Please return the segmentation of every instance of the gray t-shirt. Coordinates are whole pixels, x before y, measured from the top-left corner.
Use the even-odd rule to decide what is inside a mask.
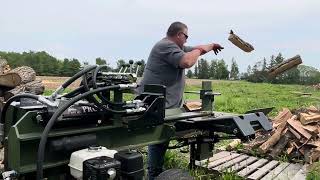
[[[176,108],[181,106],[182,102],[184,88],[185,84],[185,80],[184,69],[180,68],[179,65],[182,58],[185,53],[190,51],[194,48],[188,46],[184,46],[182,50],[177,44],[166,38],[164,38],[155,44],[150,53],[146,66],[144,70],[143,77],[140,83],[140,87],[138,89],[138,93],[142,93],[145,84],[160,84],[166,86],[166,108]]]

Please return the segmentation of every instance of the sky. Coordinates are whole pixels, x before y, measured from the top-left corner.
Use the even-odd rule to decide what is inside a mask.
[[[299,54],[304,64],[320,69],[320,19],[320,0],[266,0],[262,1],[252,0],[226,0],[222,1],[210,0],[163,0],[159,1],[147,0],[36,0],[21,1],[15,0],[1,0],[0,21],[0,51],[22,52],[27,51],[45,51],[58,59],[71,58],[76,58],[82,62],[88,62],[93,65],[97,57],[105,58],[110,65],[115,66],[117,59],[134,60],[147,59],[152,46],[165,36],[167,29],[172,22],[181,21],[188,26],[189,39],[186,45],[190,46],[211,43],[219,43],[225,48],[220,54],[216,55],[211,51],[202,57],[208,60],[217,59],[224,59],[230,65],[233,57],[239,66],[241,72],[246,71],[248,65],[252,65],[265,57],[268,61],[271,55],[277,55],[280,51],[286,59]],[[231,29],[240,37],[254,46],[255,50],[250,53],[244,52],[227,40]]]

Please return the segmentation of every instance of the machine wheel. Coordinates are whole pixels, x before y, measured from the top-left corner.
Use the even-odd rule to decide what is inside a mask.
[[[194,176],[193,178],[187,171],[180,169],[171,169],[167,170],[163,172],[156,177],[155,180],[194,180]]]

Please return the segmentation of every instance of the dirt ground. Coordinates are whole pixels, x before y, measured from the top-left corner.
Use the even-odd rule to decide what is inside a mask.
[[[42,82],[44,85],[46,90],[52,90],[58,88],[62,83],[66,81],[69,77],[62,77],[46,76],[37,76],[36,80],[42,80]],[[73,83],[69,86],[72,89],[74,89],[79,86],[80,82],[80,79],[79,79]]]
[[[70,77],[62,77],[44,76],[37,76],[37,79],[42,81],[45,86],[46,91],[47,90],[50,90],[58,88],[61,84],[69,78]],[[197,85],[201,86],[201,83],[202,79],[186,79],[186,84],[189,85]],[[80,82],[80,79],[77,80],[77,81],[70,85],[70,88],[73,89],[79,86]],[[220,81],[218,80],[210,80],[214,83]]]
[[[47,90],[55,89],[59,87],[62,83],[68,79],[70,77],[63,77],[45,76],[37,76],[38,81],[39,80],[42,80],[42,82]],[[186,79],[186,84],[192,86],[201,86],[201,82],[204,80],[208,81],[208,79]],[[70,85],[69,88],[73,89],[79,86],[80,82],[80,79],[78,79],[78,80]],[[221,80],[210,80],[214,83],[222,82],[221,81]],[[227,81],[230,82],[240,82],[238,81]]]

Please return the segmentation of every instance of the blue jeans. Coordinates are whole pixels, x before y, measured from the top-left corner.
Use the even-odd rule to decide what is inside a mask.
[[[160,174],[163,171],[164,159],[165,154],[168,147],[169,142],[159,144],[151,145],[148,146],[148,179],[150,180],[154,180],[154,178]]]

